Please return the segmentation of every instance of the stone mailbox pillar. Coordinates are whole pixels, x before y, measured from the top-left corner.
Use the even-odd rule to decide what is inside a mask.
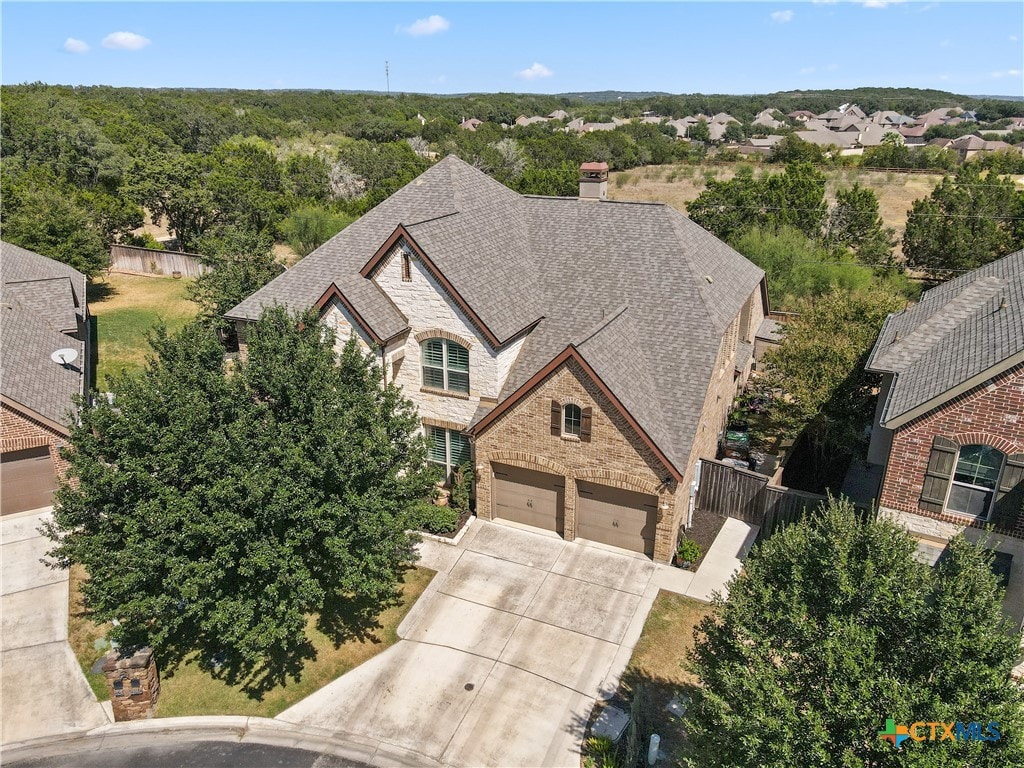
[[[143,647],[130,657],[121,656],[115,651],[110,653],[102,667],[106,679],[115,721],[146,719],[153,717],[159,693],[160,683],[152,649]]]

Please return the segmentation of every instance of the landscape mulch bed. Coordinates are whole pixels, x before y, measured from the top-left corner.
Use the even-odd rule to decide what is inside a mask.
[[[694,514],[693,525],[685,531],[684,535],[693,540],[700,546],[702,555],[692,565],[690,569],[696,572],[725,522],[726,517],[704,512]]]

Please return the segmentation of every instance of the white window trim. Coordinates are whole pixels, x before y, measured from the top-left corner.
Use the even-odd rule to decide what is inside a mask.
[[[582,407],[575,403],[569,402],[562,405],[562,436],[566,438],[579,440],[582,430]],[[579,413],[576,427],[577,431],[573,432],[569,430],[567,425],[568,409],[571,407],[576,408]]]
[[[421,386],[428,389],[457,393],[461,395],[468,395],[471,388],[471,366],[469,362],[469,348],[457,342],[441,337],[432,337],[421,342]],[[464,391],[460,389],[452,389],[449,384],[449,344],[455,344],[467,352],[467,371],[465,371],[467,382],[467,389]],[[433,387],[425,382],[425,371],[428,367],[433,370],[438,370],[436,366],[427,366],[426,361],[426,356],[422,349],[432,341],[440,341],[442,345],[442,359],[443,363],[441,369],[443,376],[443,388]],[[464,372],[454,371],[458,373]]]
[[[444,466],[446,479],[457,469],[462,465],[454,462],[452,458],[452,434],[461,435],[461,431],[434,425],[425,425],[424,430],[429,440],[430,430],[441,430],[445,436],[445,460],[444,464],[431,458],[428,451],[428,463],[438,466]]]

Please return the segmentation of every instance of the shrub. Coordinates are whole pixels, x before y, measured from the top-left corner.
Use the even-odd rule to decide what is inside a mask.
[[[470,512],[470,505],[472,488],[475,477],[472,462],[466,462],[454,471],[451,484],[449,505],[460,516]]]
[[[702,552],[701,548],[697,542],[689,538],[684,538],[679,541],[676,554],[680,562],[693,562],[700,558]]]
[[[440,506],[429,500],[424,500],[411,507],[408,513],[409,518],[408,525],[410,529],[419,530],[437,534],[449,533],[455,530],[459,517],[459,512],[449,506]]]
[[[585,752],[588,763],[596,768],[616,768],[617,765],[616,756],[617,749],[615,743],[607,737],[591,736],[585,741]]]

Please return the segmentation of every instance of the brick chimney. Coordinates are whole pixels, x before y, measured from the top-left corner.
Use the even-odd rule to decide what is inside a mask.
[[[579,188],[579,198],[590,200],[605,200],[607,196],[608,164],[604,162],[587,162],[580,165]]]

